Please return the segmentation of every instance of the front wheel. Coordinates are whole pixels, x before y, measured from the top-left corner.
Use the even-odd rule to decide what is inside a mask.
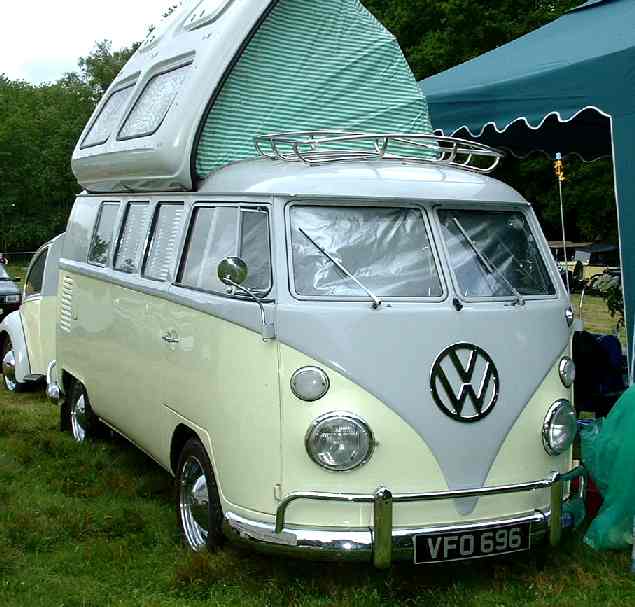
[[[192,438],[187,442],[180,455],[176,475],[176,503],[179,526],[185,542],[193,551],[214,550],[220,547],[223,542],[222,523],[223,517],[217,486],[209,459],[202,443],[198,438]]]
[[[2,367],[3,382],[5,389],[11,392],[16,393],[24,391],[27,384],[17,381],[15,373],[15,356],[11,339],[8,335],[5,335],[3,340],[1,335],[0,338],[2,346],[0,350],[0,363]]]

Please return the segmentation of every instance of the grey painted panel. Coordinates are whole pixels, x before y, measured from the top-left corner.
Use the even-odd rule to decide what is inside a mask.
[[[256,303],[251,301],[218,295],[172,285],[168,283],[155,281],[111,270],[107,268],[98,268],[85,263],[63,260],[59,268],[145,294],[158,297],[172,302],[228,321],[260,334],[261,326],[259,309]],[[276,310],[272,301],[265,303],[265,308],[268,320],[273,318]]]
[[[396,303],[374,310],[366,303],[340,303],[310,302],[279,304],[277,312],[277,333],[280,341],[307,354],[362,386],[392,409],[413,427],[433,452],[451,489],[463,489],[483,486],[493,462],[507,435],[527,403],[568,343],[569,333],[564,317],[565,301],[555,299],[527,302],[526,306],[510,306],[500,302],[468,304],[458,313],[449,301],[440,304]],[[474,423],[457,422],[442,412],[433,401],[430,386],[431,369],[438,355],[447,347],[460,342],[472,343],[484,349],[494,361],[500,377],[500,396],[493,410],[486,418]],[[459,506],[470,512],[475,505],[473,501]],[[381,428],[376,428],[377,439],[381,442]],[[536,335],[536,326],[540,326],[540,337]]]
[[[489,177],[471,171],[432,165],[411,164],[391,161],[348,162],[309,166],[299,163],[259,159],[234,163],[212,173],[199,188],[200,193],[244,192],[266,194],[370,197],[375,198],[394,198],[456,200],[466,201],[477,200],[483,205],[489,201],[527,203],[521,195],[505,184]]]

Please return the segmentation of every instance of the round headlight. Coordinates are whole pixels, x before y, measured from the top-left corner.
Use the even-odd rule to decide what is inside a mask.
[[[566,388],[570,388],[575,380],[575,372],[576,374],[575,364],[572,359],[568,357],[564,357],[559,364],[559,373],[561,380],[563,384]]]
[[[559,455],[568,449],[572,444],[577,432],[577,424],[576,413],[569,401],[563,399],[555,402],[550,408],[544,421],[542,435],[544,448],[549,455]]]
[[[292,376],[290,382],[291,389],[294,395],[300,399],[309,402],[313,402],[319,400],[328,392],[330,384],[327,374],[322,370],[316,367],[303,367],[295,372]]]
[[[307,452],[313,461],[324,468],[335,471],[344,471],[351,470],[367,462],[371,455],[374,447],[374,440],[371,430],[364,421],[350,414],[337,412],[327,414],[316,419],[307,432],[305,441]]]

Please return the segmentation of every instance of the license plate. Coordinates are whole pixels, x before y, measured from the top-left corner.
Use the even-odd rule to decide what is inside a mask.
[[[530,523],[501,526],[493,529],[480,529],[456,533],[438,533],[417,535],[414,539],[415,555],[414,560],[416,564],[454,561],[475,558],[480,558],[505,554],[519,551],[530,550]]]

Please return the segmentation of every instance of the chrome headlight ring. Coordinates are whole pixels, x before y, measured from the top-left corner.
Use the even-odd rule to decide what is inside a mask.
[[[543,423],[542,434],[542,439],[545,450],[549,455],[554,456],[560,455],[570,448],[574,440],[577,433],[577,419],[575,411],[569,400],[561,399],[552,404],[549,409]]]
[[[370,460],[376,444],[373,433],[366,421],[351,413],[338,411],[325,414],[314,420],[307,431],[305,438],[305,446],[307,453],[314,463],[327,470],[340,472],[353,470],[365,464]],[[336,456],[347,455],[346,450],[342,448],[343,441],[338,445],[331,439],[331,446],[338,446],[334,453],[328,450],[328,445],[323,445],[320,451],[320,442],[330,442],[324,440],[326,433],[342,433],[342,429],[351,434],[357,431],[360,444],[358,451],[347,457],[348,461],[336,462]]]
[[[570,357],[566,356],[568,357],[563,357],[559,364],[558,369],[560,378],[563,384],[566,388],[570,388],[573,384],[575,380],[576,373],[576,369],[574,361]]]

